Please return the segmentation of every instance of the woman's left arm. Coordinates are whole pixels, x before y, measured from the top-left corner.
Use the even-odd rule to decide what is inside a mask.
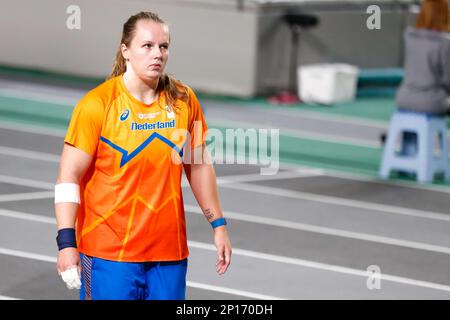
[[[215,171],[213,165],[210,163],[201,163],[199,164],[184,164],[184,169],[194,195],[208,222],[210,223],[218,219],[223,218],[223,214],[220,207],[220,203],[218,195]],[[216,264],[216,271],[221,275],[225,273],[230,265],[232,252],[231,245],[225,224],[213,229],[214,241],[217,251],[218,256]]]

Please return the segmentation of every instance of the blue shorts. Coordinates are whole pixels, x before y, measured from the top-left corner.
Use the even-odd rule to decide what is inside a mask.
[[[180,261],[160,262],[144,262],[140,263],[120,262],[105,260],[80,254],[82,268],[80,298],[82,300],[185,300],[186,286],[186,278],[188,258]]]

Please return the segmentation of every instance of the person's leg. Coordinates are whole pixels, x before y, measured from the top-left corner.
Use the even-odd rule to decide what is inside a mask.
[[[144,273],[144,267],[143,263],[134,263],[110,261],[88,256],[81,255],[82,271],[82,287],[80,291],[80,300],[136,300],[143,299],[145,282]]]
[[[146,263],[146,275],[147,287],[145,295],[146,300],[186,300],[186,278],[188,262],[187,258],[180,261]]]

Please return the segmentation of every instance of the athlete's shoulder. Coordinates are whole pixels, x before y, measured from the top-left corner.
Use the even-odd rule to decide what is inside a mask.
[[[105,81],[96,87],[92,89],[86,94],[84,98],[95,102],[103,104],[105,107],[120,94],[121,88],[119,83],[120,79],[120,76],[114,77]]]
[[[82,114],[91,119],[98,119],[99,121],[103,118],[106,113],[108,108],[117,95],[119,90],[116,78],[112,78],[102,83],[89,91],[80,99],[75,107],[74,111],[78,114]]]

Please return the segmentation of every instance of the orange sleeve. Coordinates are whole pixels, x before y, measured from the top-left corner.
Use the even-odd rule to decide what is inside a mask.
[[[206,122],[199,102],[193,90],[188,87],[189,97],[189,119],[188,128],[191,141],[191,148],[193,149],[204,144],[205,143],[208,127]]]
[[[65,139],[65,142],[79,149],[80,149],[93,156],[96,152],[101,132],[105,110],[104,102],[98,97],[88,94],[82,98],[74,108]]]

